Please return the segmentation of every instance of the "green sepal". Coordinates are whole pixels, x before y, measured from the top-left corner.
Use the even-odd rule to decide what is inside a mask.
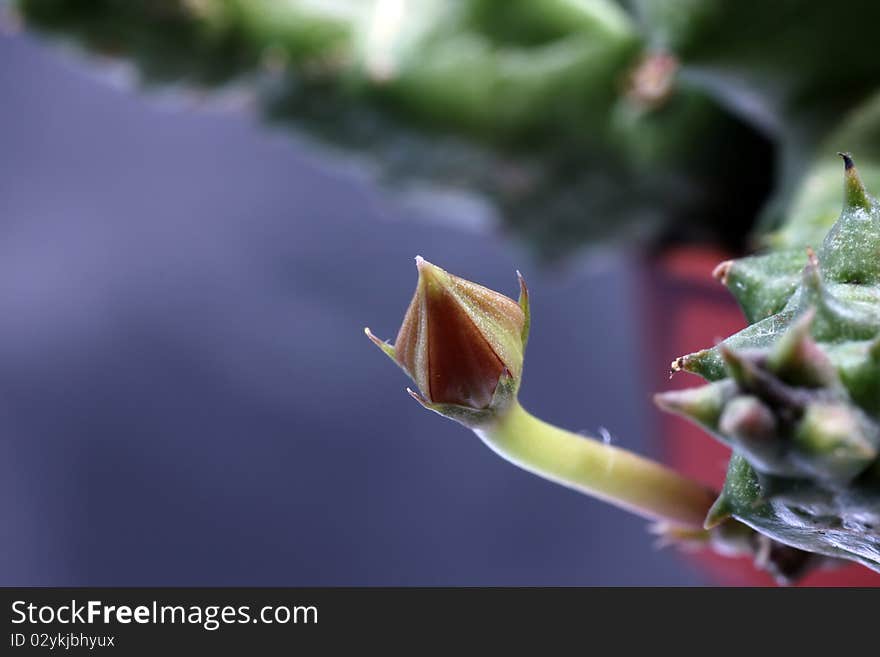
[[[524,322],[521,336],[523,353],[525,351],[530,333],[530,305],[529,292],[524,278],[518,269],[516,273],[520,289],[520,293],[518,302],[523,312]]]
[[[506,370],[500,378],[491,402],[486,409],[475,409],[470,407],[452,404],[441,404],[433,403],[424,398],[420,393],[410,388],[406,388],[407,393],[423,407],[447,418],[455,421],[470,429],[478,429],[494,422],[508,411],[516,402],[519,381]]]
[[[372,333],[369,327],[365,327],[364,331],[366,336],[384,353],[400,367],[400,364],[397,359],[394,346],[386,341],[381,340]]]

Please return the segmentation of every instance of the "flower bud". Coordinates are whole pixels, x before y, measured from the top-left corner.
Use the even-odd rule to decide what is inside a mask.
[[[818,476],[847,483],[868,467],[877,458],[880,438],[876,425],[857,410],[840,403],[830,402],[817,402],[809,406],[794,435],[795,446],[804,462],[804,466],[809,468]]]
[[[462,421],[462,413],[449,413],[450,409],[461,411],[494,411],[498,405],[496,394],[503,388],[507,398],[516,392],[522,374],[524,351],[529,325],[527,290],[520,276],[521,295],[519,303],[501,294],[453,275],[417,256],[416,261],[419,273],[418,284],[393,346],[378,340],[366,329],[368,337],[388,355],[394,359],[413,380],[421,393],[420,397],[413,394],[424,405]]]
[[[810,307],[807,311],[793,322],[791,326],[781,337],[768,356],[768,367],[782,380],[790,385],[813,388],[834,387],[839,381],[836,369],[827,355],[812,338],[810,332],[816,313],[815,307]]]
[[[790,468],[785,461],[785,443],[780,437],[778,423],[772,411],[759,399],[750,395],[741,395],[730,401],[722,413],[719,424],[721,433],[728,437],[734,447],[746,455],[754,468],[761,472],[777,474],[787,474]]]

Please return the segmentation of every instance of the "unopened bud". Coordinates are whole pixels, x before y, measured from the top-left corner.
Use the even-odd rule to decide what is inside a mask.
[[[751,463],[761,471],[774,473],[786,470],[782,462],[785,446],[780,436],[776,419],[770,409],[758,398],[748,395],[744,395],[735,398],[726,406],[720,418],[719,429],[722,434],[730,439],[731,443],[747,455]]]
[[[796,320],[771,351],[768,360],[768,367],[772,370],[785,382],[791,385],[815,388],[825,387],[835,385],[838,381],[836,369],[826,354],[811,337],[810,329],[816,314],[815,308],[811,308]]]
[[[744,395],[733,399],[726,407],[720,419],[720,429],[723,433],[752,442],[768,441],[773,439],[776,434],[776,421],[770,409],[755,397]]]
[[[483,411],[491,407],[501,384],[506,384],[508,391],[515,392],[521,378],[528,321],[527,292],[521,278],[521,298],[519,303],[497,292],[455,276],[417,256],[416,261],[419,273],[418,285],[393,346],[378,340],[367,330],[368,336],[387,354],[394,359],[415,382],[421,394],[419,401],[432,408],[452,406],[465,411]]]

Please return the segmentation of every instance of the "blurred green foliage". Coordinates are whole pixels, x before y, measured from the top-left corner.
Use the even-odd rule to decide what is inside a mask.
[[[390,185],[451,189],[473,194],[493,207],[505,226],[543,258],[555,258],[583,245],[608,241],[717,240],[743,247],[762,206],[761,232],[776,231],[770,244],[793,247],[816,237],[807,227],[828,228],[833,194],[820,195],[816,179],[834,181],[824,167],[841,140],[858,141],[876,121],[857,108],[876,92],[880,69],[875,66],[871,44],[880,6],[866,0],[853,0],[844,11],[830,3],[790,0],[773,2],[706,0],[251,0],[16,0],[14,4],[27,26],[59,37],[94,53],[131,62],[144,86],[172,85],[203,90],[229,86],[251,93],[267,118],[369,162]],[[860,143],[847,143],[871,179],[874,153]],[[860,122],[860,129],[846,128],[846,120]]]

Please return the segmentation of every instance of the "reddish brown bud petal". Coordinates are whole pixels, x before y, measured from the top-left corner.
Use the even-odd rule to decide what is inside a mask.
[[[425,392],[434,403],[456,404],[476,408],[484,408],[489,405],[504,367],[501,361],[479,330],[453,296],[444,289],[428,292],[426,300],[428,367],[428,388]]]

